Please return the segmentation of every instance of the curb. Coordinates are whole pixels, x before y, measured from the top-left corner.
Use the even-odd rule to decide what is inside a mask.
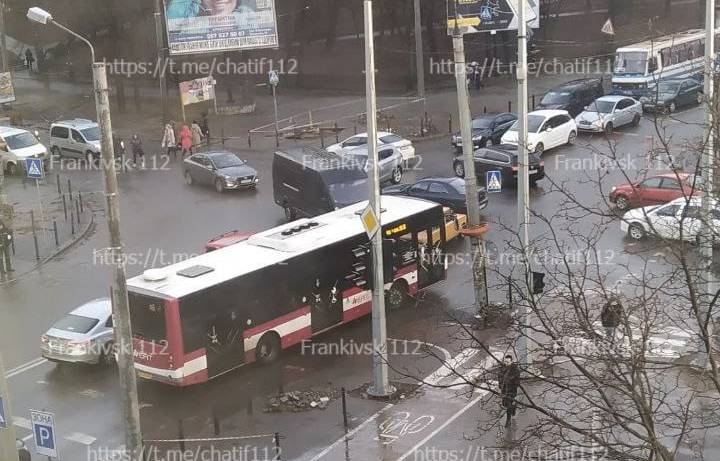
[[[50,255],[42,259],[31,268],[17,275],[12,279],[0,282],[0,287],[16,282],[43,266],[63,253],[80,241],[86,237],[95,224],[95,215],[92,211],[90,219],[83,230],[73,239],[69,240],[59,247]]]

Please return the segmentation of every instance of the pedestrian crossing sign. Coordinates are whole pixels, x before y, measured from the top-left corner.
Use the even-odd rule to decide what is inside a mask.
[[[492,13],[490,7],[486,5],[481,8],[480,18],[487,21],[492,20]]]
[[[7,424],[3,399],[1,395],[0,398],[0,428],[4,429],[8,427]]]
[[[486,188],[488,193],[497,193],[501,192],[502,188],[502,182],[501,171],[496,170],[486,172]]]
[[[27,178],[32,179],[42,179],[44,176],[43,168],[42,159],[38,158],[28,158],[25,160],[26,164],[26,170]]]

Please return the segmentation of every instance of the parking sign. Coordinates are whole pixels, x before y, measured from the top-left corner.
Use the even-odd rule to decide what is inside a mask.
[[[33,410],[30,410],[31,420],[34,439],[36,449],[36,453],[42,456],[54,457],[58,457],[56,443],[54,419],[54,415],[51,413]]]

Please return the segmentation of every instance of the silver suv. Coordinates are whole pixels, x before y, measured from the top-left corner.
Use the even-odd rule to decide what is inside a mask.
[[[98,124],[90,120],[84,119],[75,119],[55,122],[51,125],[50,134],[50,150],[52,155],[56,157],[69,157],[82,158],[90,162],[92,162],[100,158],[100,132]]]
[[[379,175],[381,183],[390,182],[397,185],[401,182],[403,174],[403,156],[399,149],[395,147],[385,145],[378,147]],[[342,155],[343,161],[352,163],[359,166],[367,172],[368,170],[368,149],[366,145],[349,151]]]

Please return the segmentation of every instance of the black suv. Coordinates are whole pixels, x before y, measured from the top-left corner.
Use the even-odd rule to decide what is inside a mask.
[[[507,144],[479,149],[474,152],[474,160],[476,175],[480,183],[484,183],[486,179],[486,173],[489,171],[500,171],[502,179],[502,186],[508,186],[516,184],[518,172],[518,163],[517,146]],[[530,153],[529,156],[530,178],[530,184],[533,185],[539,180],[545,177],[544,168],[544,163],[536,154]],[[464,178],[465,172],[463,157],[459,156],[454,159],[453,164],[453,170],[458,177]]]
[[[473,119],[471,124],[473,144],[475,148],[485,147],[489,141],[493,144],[500,144],[500,140],[505,132],[508,130],[517,119],[516,115],[509,113],[489,113]],[[462,140],[461,133],[457,132],[452,136],[451,143],[458,152],[462,152]]]
[[[574,118],[596,99],[604,95],[604,91],[602,80],[598,78],[589,78],[587,79],[579,79],[567,82],[551,90],[546,93],[538,106],[533,110],[550,109],[566,110]]]

